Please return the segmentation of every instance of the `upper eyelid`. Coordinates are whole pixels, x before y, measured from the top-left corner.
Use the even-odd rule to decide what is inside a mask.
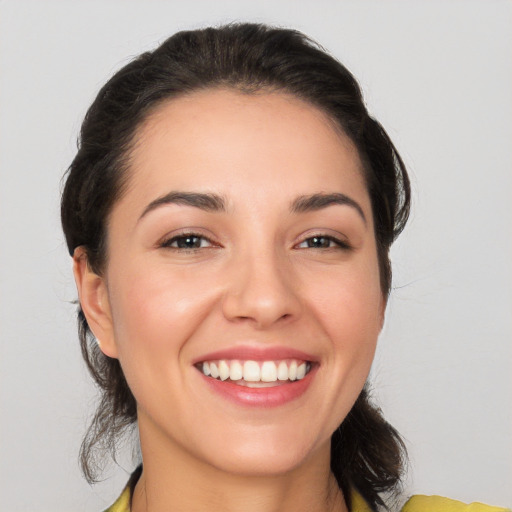
[[[337,231],[335,232],[329,229],[313,228],[302,233],[300,236],[296,237],[295,241],[293,245],[296,245],[302,243],[308,239],[317,237],[320,238],[327,238],[336,242],[346,245],[351,245],[349,237],[342,233]]]

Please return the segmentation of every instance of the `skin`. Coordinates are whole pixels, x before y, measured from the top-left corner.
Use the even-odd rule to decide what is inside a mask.
[[[75,252],[75,275],[83,310],[104,354],[119,359],[136,401],[144,469],[133,499],[133,511],[255,510],[262,512],[346,510],[344,500],[329,469],[330,436],[348,413],[367,378],[383,320],[385,301],[381,291],[370,201],[362,175],[361,162],[353,145],[319,109],[283,93],[242,94],[228,89],[197,92],[165,103],[139,128],[128,189],[114,207],[108,222],[108,261],[101,277],[90,270],[82,247]],[[249,407],[234,403],[211,391],[193,362],[209,352],[241,345],[261,347],[275,345],[294,348],[312,354],[317,362],[316,372],[305,394],[279,407]],[[210,211],[184,204],[160,204],[148,210],[148,205],[172,191],[219,194],[225,201],[225,211]],[[289,208],[301,195],[342,193],[359,205],[334,204],[301,213]],[[204,237],[196,249],[178,249],[175,237],[186,231]],[[320,244],[310,246],[313,236],[321,237]]]

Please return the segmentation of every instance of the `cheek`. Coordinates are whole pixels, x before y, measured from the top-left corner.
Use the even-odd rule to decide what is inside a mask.
[[[304,284],[308,286],[308,308],[311,313],[313,321],[312,335],[320,333],[327,340],[323,371],[319,372],[320,384],[323,390],[321,417],[325,420],[322,430],[323,439],[327,439],[346,417],[360,393],[367,379],[374,356],[377,340],[381,329],[384,301],[380,287],[378,267],[372,257],[363,261],[357,260],[335,269],[331,268],[324,274],[311,275]]]
[[[379,274],[377,263],[357,261],[350,265],[344,266],[335,272],[328,272],[322,276],[316,275],[311,277],[309,287],[312,291],[311,302],[317,304],[317,308],[336,325],[340,315],[347,320],[349,324],[357,324],[357,318],[365,318],[369,320],[372,327],[375,321],[380,322],[384,308],[384,299],[381,291]],[[364,329],[367,323],[361,323],[359,327]],[[344,325],[340,320],[340,329],[343,330]]]
[[[384,299],[381,291],[377,263],[371,260],[367,262],[359,262],[353,266],[343,268],[335,275],[331,274],[323,280],[316,279],[311,285],[312,292],[310,298],[310,303],[332,343],[334,357],[347,374],[357,370],[363,374],[368,372],[374,355],[378,336],[381,330],[385,305]]]
[[[190,340],[213,306],[215,291],[215,287],[205,287],[204,275],[201,283],[198,276],[187,275],[188,272],[172,273],[166,268],[137,265],[145,272],[138,272],[134,267],[129,279],[121,275],[112,275],[111,284],[111,297],[115,339],[118,349],[118,357],[126,379],[139,407],[152,417],[158,417],[162,408],[170,410],[180,406],[181,394],[173,391],[186,389],[187,361],[190,350]]]
[[[112,275],[110,290],[115,341],[118,347],[120,361],[126,374],[130,373],[132,365],[138,368],[155,367],[155,362],[170,361],[179,362],[179,357],[188,340],[210,311],[215,293],[215,288],[205,286],[204,279],[200,283],[197,276],[167,272],[144,265],[140,265],[144,272],[133,272],[129,277]]]

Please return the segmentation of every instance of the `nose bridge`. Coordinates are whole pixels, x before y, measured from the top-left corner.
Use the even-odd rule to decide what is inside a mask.
[[[260,328],[269,326],[278,321],[292,318],[300,312],[300,301],[296,291],[296,283],[293,278],[293,271],[291,263],[284,252],[277,250],[275,246],[271,246],[255,248],[251,244],[240,251],[232,262],[232,270],[224,301],[224,314],[229,320],[244,319],[252,321]]]

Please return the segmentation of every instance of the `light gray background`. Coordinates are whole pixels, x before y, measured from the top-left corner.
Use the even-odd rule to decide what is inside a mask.
[[[410,224],[394,250],[395,286],[373,374],[377,397],[390,420],[406,438],[412,460],[407,492],[436,493],[467,501],[475,500],[512,506],[512,323],[512,204],[512,4],[508,1],[227,1],[61,1],[0,1],[0,288],[0,407],[0,509],[7,511],[98,511],[109,505],[124,483],[127,471],[113,468],[110,479],[92,489],[80,478],[76,456],[86,420],[93,410],[94,390],[81,363],[75,329],[73,300],[76,294],[58,220],[59,181],[74,154],[76,134],[82,118],[100,85],[129,58],[154,45],[177,30],[233,20],[264,21],[301,29],[322,43],[354,72],[362,84],[370,109],[386,127],[410,167],[414,190],[414,208]]]

